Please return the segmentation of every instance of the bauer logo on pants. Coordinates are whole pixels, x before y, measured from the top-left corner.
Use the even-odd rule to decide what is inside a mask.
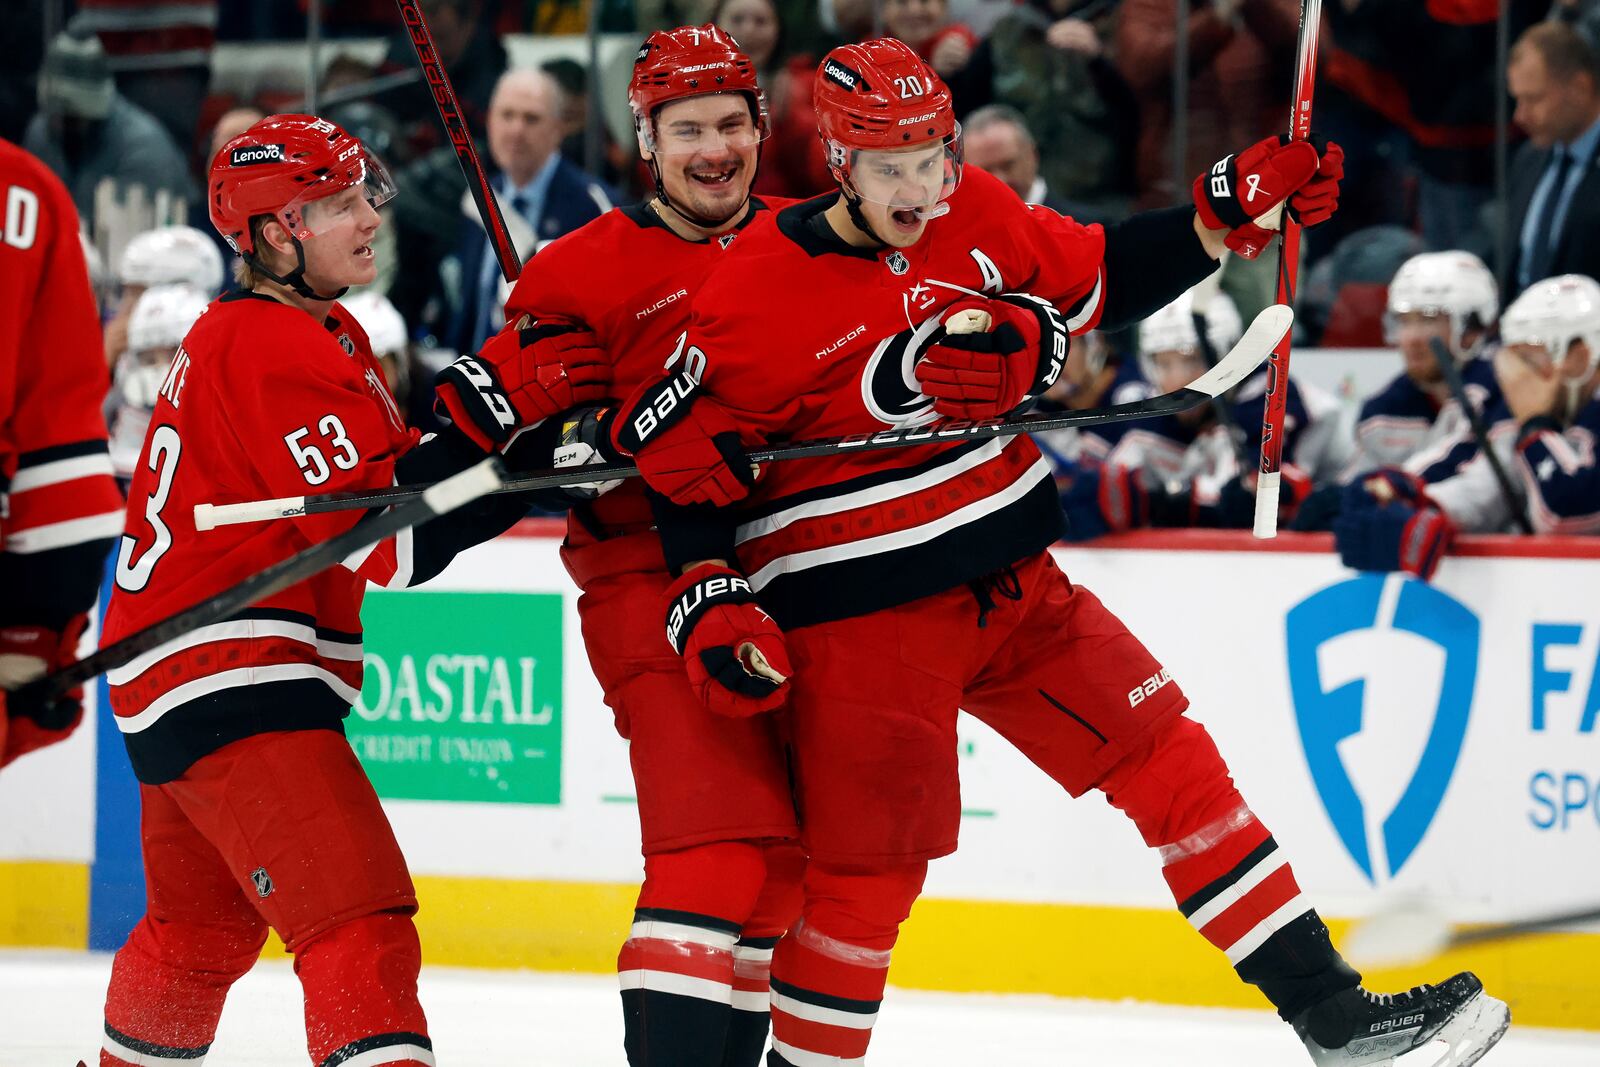
[[[1289,610],[1286,620],[1288,674],[1301,741],[1313,782],[1333,827],[1354,862],[1375,885],[1395,877],[1414,854],[1442,804],[1464,743],[1478,671],[1479,617],[1451,596],[1425,583],[1399,575],[1364,574],[1320,590]]]

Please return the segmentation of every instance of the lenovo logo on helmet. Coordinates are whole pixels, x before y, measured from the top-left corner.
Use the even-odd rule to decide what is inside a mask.
[[[235,148],[230,155],[230,166],[244,166],[272,162],[283,162],[285,157],[283,144],[265,144],[263,145],[248,145]]]
[[[867,88],[861,74],[832,60],[827,60],[824,66],[823,75],[849,91],[855,91],[859,85],[864,92]]]

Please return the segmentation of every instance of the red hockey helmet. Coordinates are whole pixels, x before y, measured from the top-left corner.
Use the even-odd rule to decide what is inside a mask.
[[[764,92],[759,88],[755,66],[730,35],[710,23],[650,33],[636,57],[627,95],[641,143],[653,153],[655,149],[653,122],[657,110],[666,103],[697,95],[737,91],[748,96],[758,139],[766,137],[770,128]]]
[[[815,76],[814,100],[819,132],[826,148],[830,170],[841,185],[865,199],[891,202],[871,194],[856,179],[860,153],[884,154],[935,140],[943,142],[945,153],[938,200],[946,198],[959,183],[962,155],[960,124],[956,121],[950,91],[936,72],[909,46],[896,39],[886,38],[835,47],[824,59]]]
[[[252,257],[255,250],[249,222],[257,216],[271,215],[299,241],[322,232],[338,220],[320,218],[316,210],[306,211],[309,204],[353,186],[363,186],[369,203],[375,208],[393,197],[396,188],[384,165],[355,138],[327,120],[308,115],[284,114],[265,117],[225,144],[211,162],[208,178],[209,215],[215,228],[241,256]]]

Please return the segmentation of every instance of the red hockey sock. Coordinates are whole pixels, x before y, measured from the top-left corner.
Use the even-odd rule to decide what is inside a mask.
[[[802,881],[807,860],[798,843],[786,842],[765,848],[766,876],[759,897],[733,949],[734,969],[731,1018],[721,1067],[758,1067],[766,1044],[770,1019],[770,968],[776,943],[799,917],[803,900]]]
[[[762,847],[750,842],[718,842],[646,857],[645,876],[631,932],[618,957],[628,1063],[634,1067],[705,1067],[722,1063],[728,1037],[735,975],[734,948],[746,919],[752,912],[767,873]]]
[[[266,936],[266,924],[251,916],[238,922],[181,923],[147,918],[137,925],[115,957],[105,1005],[105,1033],[100,1061],[101,1067],[130,1067],[163,1059],[196,1060],[205,1055],[214,1036],[228,989],[257,959]]]
[[[927,863],[921,862],[877,871],[847,871],[812,863],[805,876],[806,901],[802,918],[780,941],[771,964],[773,1051],[769,1063],[777,1067],[827,1067],[864,1058],[885,988],[891,950],[926,877]]]
[[[1287,1020],[1320,998],[1360,981],[1333,948],[1325,926],[1302,895],[1287,858],[1238,793],[1214,743],[1200,723],[1181,717],[1111,771],[1101,786],[1110,802],[1134,819],[1147,844],[1159,849],[1165,877],[1181,912],[1202,936],[1225,954],[1243,980],[1259,986]]]
[[[421,963],[421,950],[410,909],[380,912],[352,919],[293,946],[296,972],[303,987],[308,1047],[313,1065],[343,1064],[358,1057],[363,1067],[432,1067],[434,1061],[425,1018],[417,996],[417,980]]]

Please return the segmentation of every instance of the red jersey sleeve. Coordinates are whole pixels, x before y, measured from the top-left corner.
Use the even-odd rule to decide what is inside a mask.
[[[1008,189],[1002,191],[1010,201],[1004,226],[1013,239],[1012,252],[1017,256],[1016,271],[1025,281],[1015,288],[1049,300],[1061,309],[1074,336],[1097,328],[1103,308],[1106,284],[1104,231],[1099,224],[1084,225],[1041,205],[1022,205]],[[987,182],[999,183],[987,174],[982,175]]]

